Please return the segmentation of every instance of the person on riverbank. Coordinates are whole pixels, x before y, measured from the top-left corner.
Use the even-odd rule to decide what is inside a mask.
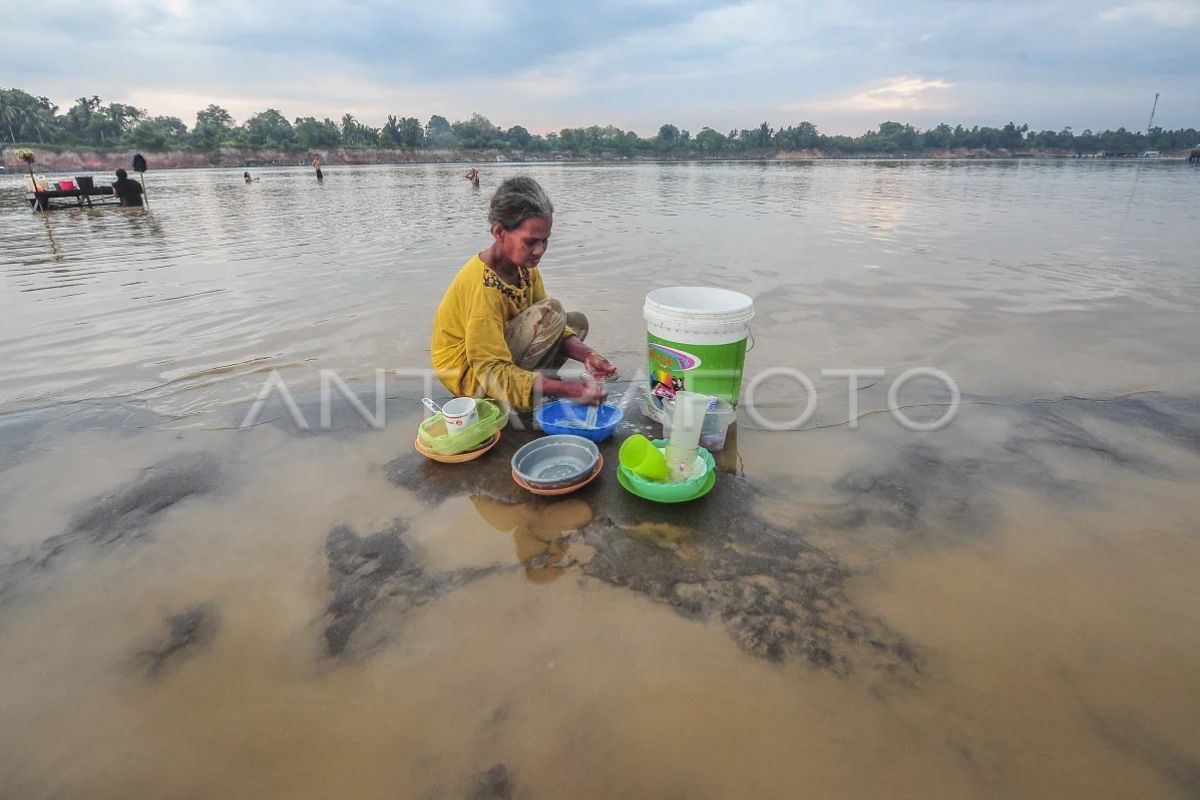
[[[465,262],[445,292],[435,316],[431,346],[433,367],[444,386],[456,396],[487,396],[519,410],[529,410],[538,396],[557,396],[592,405],[603,403],[607,395],[599,381],[617,376],[617,369],[605,358],[583,343],[588,333],[588,320],[582,313],[565,311],[560,301],[547,295],[538,265],[547,248],[553,221],[553,205],[542,187],[530,177],[514,177],[503,182],[491,198],[488,216],[494,243]],[[592,381],[565,381],[550,376],[570,358],[582,363]]]
[[[472,183],[473,188],[479,189],[480,184],[480,176],[479,171],[475,168],[471,168],[464,177]]]
[[[313,159],[312,166],[315,171],[316,177],[318,181],[323,181],[323,173],[321,167],[321,158],[318,156]]]
[[[112,195],[118,198],[120,206],[137,207],[143,206],[143,188],[139,182],[128,178],[127,171],[122,168],[115,171],[117,179],[112,185]]]

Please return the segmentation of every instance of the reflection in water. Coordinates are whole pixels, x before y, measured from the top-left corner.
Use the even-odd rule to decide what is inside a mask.
[[[53,229],[47,216],[43,215],[38,215],[42,221],[44,226],[51,255],[55,261],[62,261],[64,257],[54,237]]]
[[[524,566],[526,578],[535,583],[545,583],[561,575],[563,567],[587,557],[587,545],[578,545],[573,553],[565,534],[583,527],[593,518],[591,507],[582,500],[566,499],[545,507],[538,507],[532,504],[508,504],[483,495],[472,495],[470,499],[481,519],[496,530],[513,534],[517,561]]]
[[[687,545],[692,538],[692,533],[687,527],[667,522],[639,522],[623,528],[629,535],[658,546],[676,550]]]
[[[417,404],[376,432],[361,424],[304,433],[283,421],[235,430],[266,373],[278,367],[298,394],[326,368],[370,386],[374,368],[424,365],[429,320],[448,273],[485,239],[486,193],[471,193],[458,167],[344,168],[316,188],[307,170],[266,170],[248,187],[235,171],[184,171],[156,185],[153,211],[135,216],[104,210],[37,216],[0,206],[0,689],[0,772],[12,797],[283,796],[289,798],[735,796],[1192,796],[1200,793],[1200,623],[1196,485],[1200,478],[1200,373],[1192,353],[1199,286],[1189,237],[1200,185],[1166,163],[1145,167],[1126,215],[1130,166],[1077,164],[818,163],[787,165],[526,165],[563,208],[545,270],[551,290],[597,312],[597,344],[622,355],[626,375],[640,370],[641,297],[656,285],[705,282],[751,292],[758,311],[750,368],[802,368],[822,392],[814,431],[772,434],[743,419],[719,455],[720,481],[707,499],[675,508],[626,496],[609,473],[569,498],[530,498],[511,483],[507,460],[526,434],[510,429],[493,453],[464,466],[433,465],[411,451]],[[951,429],[915,436],[877,413],[848,430],[846,381],[821,378],[820,368],[884,366],[888,376],[858,393],[860,412],[885,408],[890,380],[912,365],[933,365],[954,375],[967,401]],[[794,386],[766,393],[784,418]],[[379,197],[386,214],[360,208],[364,191]]]
[[[798,342],[822,367],[923,360],[952,333],[973,356],[953,365],[966,378],[988,378],[986,366],[1015,348],[1033,376],[1005,374],[1005,382],[1031,391],[1084,356],[1144,364],[1144,352],[1115,353],[1076,331],[1076,319],[1054,311],[1084,312],[1110,302],[1110,341],[1142,342],[1146,309],[1195,307],[1200,281],[1189,260],[1196,183],[1166,163],[1143,167],[1137,204],[1114,201],[1113,188],[1132,181],[1134,165],[844,162],[767,165],[522,165],[574,214],[560,214],[545,268],[550,290],[606,316],[598,335],[611,352],[639,353],[623,332],[639,330],[642,298],[654,286],[702,282],[735,287],[757,297],[764,352],[752,364],[794,364],[774,344]],[[486,193],[475,194],[450,165],[339,169],[338,180],[317,188],[305,168],[263,170],[259,182],[246,187],[237,171],[182,170],[157,183],[151,212],[98,209],[34,216],[19,204],[0,205],[0,298],[0,400],[110,395],[132,389],[157,410],[199,414],[258,391],[258,376],[229,375],[221,387],[179,381],[162,388],[164,377],[261,358],[279,367],[291,386],[316,386],[315,363],[352,381],[381,368],[426,366],[427,332],[447,275],[486,240]],[[1182,358],[1177,336],[1154,334],[1167,348],[1149,355],[1155,362]],[[40,266],[57,259],[71,269],[70,287]],[[1070,376],[1071,383],[1101,384],[1094,364]],[[380,198],[379,212],[361,208],[364,194]]]

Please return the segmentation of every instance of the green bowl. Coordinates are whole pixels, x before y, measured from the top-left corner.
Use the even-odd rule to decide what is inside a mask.
[[[708,450],[702,447],[697,450],[705,462],[707,467],[703,475],[679,483],[663,482],[649,480],[623,467],[618,467],[621,483],[634,494],[653,501],[666,503],[683,502],[705,494],[715,481],[716,465],[715,460]],[[654,447],[664,447],[667,440],[652,440]]]
[[[618,481],[625,490],[636,496],[653,502],[666,503],[682,503],[698,499],[709,493],[716,484],[716,472],[707,472],[702,484],[693,494],[676,499],[664,499],[644,494],[632,485],[628,477],[631,473],[624,468],[619,467],[617,475]]]

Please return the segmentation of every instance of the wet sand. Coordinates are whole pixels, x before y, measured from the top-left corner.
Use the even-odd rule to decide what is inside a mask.
[[[889,422],[864,420],[860,444],[876,454],[868,470],[833,431],[776,435],[739,430],[736,458],[708,499],[668,513],[623,494],[609,473],[579,494],[558,500],[524,497],[507,476],[507,455],[530,434],[510,430],[495,453],[462,468],[426,463],[408,448],[409,419],[379,431],[309,436],[275,423],[245,431],[56,433],[5,474],[4,531],[26,531],[24,541],[7,540],[0,652],[3,762],[14,796],[467,796],[762,795],[818,794],[1171,796],[1200,789],[1192,722],[1197,716],[1200,611],[1191,601],[1200,572],[1191,489],[1200,473],[1194,404],[1133,398],[1151,423],[1089,405],[987,412],[993,424],[962,426],[915,445]],[[786,436],[814,467],[803,476],[778,468]]]

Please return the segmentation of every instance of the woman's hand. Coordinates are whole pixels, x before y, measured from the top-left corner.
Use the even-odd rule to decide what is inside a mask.
[[[578,404],[585,405],[601,405],[607,400],[607,392],[600,384],[588,381],[581,384],[581,390],[575,399]]]
[[[561,380],[542,375],[536,375],[534,386],[535,400],[539,397],[549,396],[563,398],[580,405],[601,405],[607,400],[607,391],[598,383],[588,380]]]
[[[578,337],[571,335],[563,339],[563,344],[569,357],[583,364],[586,372],[593,380],[602,381],[617,377],[618,369],[605,358],[582,342]]]
[[[591,351],[586,357],[583,363],[586,371],[594,380],[601,381],[617,377],[618,372],[616,367],[605,358],[595,351]]]

